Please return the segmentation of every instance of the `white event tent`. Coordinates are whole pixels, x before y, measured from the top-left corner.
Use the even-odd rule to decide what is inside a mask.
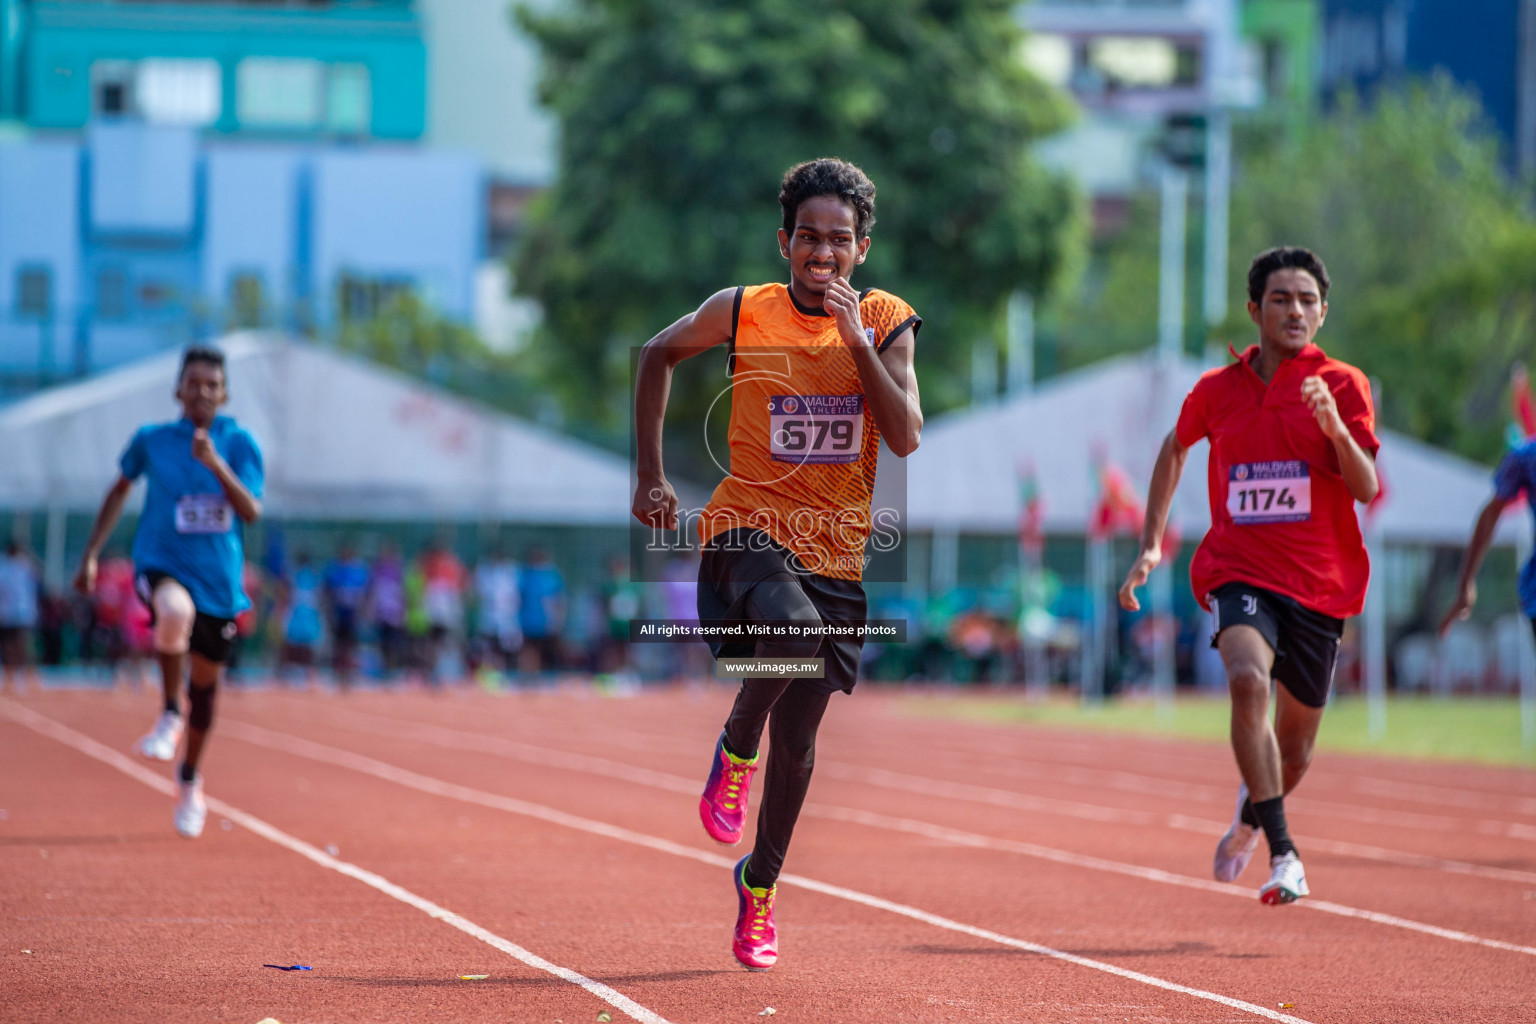
[[[356,357],[274,334],[240,333],[216,343],[226,356],[230,401],[225,411],[250,430],[262,447],[267,471],[265,505],[273,516],[303,519],[468,521],[623,526],[629,517],[629,468],[624,458],[473,403]],[[180,413],[173,397],[179,354],[172,351],[82,382],[53,388],[0,410],[0,509],[49,510],[51,517],[95,510],[115,475],[118,456],[139,425],[175,419]]]

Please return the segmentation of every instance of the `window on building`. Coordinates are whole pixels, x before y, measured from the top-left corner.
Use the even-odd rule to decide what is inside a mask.
[[[322,85],[325,67],[319,62],[311,59],[262,57],[242,59],[237,66],[237,116],[244,127],[279,129],[311,129],[320,125],[322,112]]]
[[[15,305],[17,314],[22,317],[46,319],[52,315],[51,270],[45,265],[29,264],[17,268]]]
[[[367,321],[379,316],[394,299],[409,292],[413,286],[407,280],[374,278],[343,274],[338,282],[338,308],[343,321]]]
[[[230,279],[228,302],[228,316],[232,328],[249,328],[261,326],[264,321],[264,290],[262,276],[257,272],[245,271],[233,274]]]
[[[178,301],[179,293],[175,285],[168,281],[155,279],[143,280],[139,285],[137,298],[139,306],[146,311],[159,311],[170,307]]]
[[[101,60],[93,63],[91,67],[92,95],[92,111],[95,115],[109,117],[125,116],[134,112],[134,62],[121,60]]]
[[[147,120],[154,122],[199,125],[207,125],[219,120],[222,104],[222,73],[218,61],[209,59],[175,59],[153,58],[140,61],[134,78],[137,111]]]
[[[1053,85],[1064,88],[1070,80],[1074,66],[1074,48],[1071,40],[1063,36],[1032,32],[1026,37],[1021,54],[1022,61],[1033,73]]]
[[[366,134],[371,118],[371,81],[367,65],[351,63],[341,63],[330,66],[327,77],[326,126],[331,131],[344,134]]]
[[[1127,87],[1167,87],[1174,84],[1178,76],[1178,49],[1171,40],[1155,37],[1122,37],[1106,36],[1089,43],[1089,61],[1111,84]]]
[[[103,267],[97,272],[95,310],[97,317],[104,319],[120,319],[127,315],[128,287],[126,272],[120,267]]]

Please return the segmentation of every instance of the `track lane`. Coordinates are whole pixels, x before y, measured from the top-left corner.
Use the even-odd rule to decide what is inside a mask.
[[[1370,980],[1403,985],[1388,992],[1358,992],[1358,976],[1346,982],[1321,952],[1335,955],[1342,940],[1352,949],[1381,945],[1369,928],[1356,932],[1330,927],[1295,927],[1301,918],[1287,910],[1267,913],[1240,900],[1217,900],[1232,905],[1229,912],[1204,905],[1209,898],[1166,900],[1145,898],[1146,883],[1130,880],[1087,883],[1073,870],[1022,868],[1018,860],[989,851],[957,851],[951,846],[871,833],[868,829],[807,820],[797,836],[794,869],[815,863],[816,875],[911,903],[911,891],[923,893],[922,904],[1005,931],[1017,930],[1021,921],[1047,928],[1051,945],[1086,955],[1112,953],[1136,968],[1186,981],[1209,979],[1210,987],[1243,995],[1251,989],[1281,987],[1308,993],[1297,1011],[1314,1019],[1373,1020],[1361,1003],[1392,1008],[1393,1020],[1442,1019],[1425,1007],[1444,1007],[1460,984],[1478,988],[1490,1001],[1475,1000],[1466,1006],[1488,1011],[1477,1019],[1519,1019],[1499,1016],[1498,998],[1514,999],[1504,970],[1492,961],[1466,966],[1453,957],[1457,973],[1439,988],[1416,976],[1415,967],[1436,957],[1434,950],[1393,943],[1391,956],[1404,964],[1402,976],[1372,964]],[[849,942],[870,950],[870,963],[903,979],[959,969],[970,985],[919,991],[920,999],[866,1000],[864,988],[857,984],[813,998],[804,1006],[880,1008],[895,1019],[946,1019],[935,1014],[955,1012],[958,1019],[1015,1019],[1007,1015],[1027,1005],[1037,1019],[1120,1019],[1125,1015],[1171,1013],[1175,1019],[1191,1019],[1173,1007],[1126,997],[1124,991],[1086,992],[1068,976],[1042,988],[1040,969],[1007,965],[1005,989],[1018,999],[1007,1012],[975,995],[998,983],[999,953],[976,952],[980,946],[919,940],[874,918],[853,922],[812,903],[803,894],[781,902],[781,920],[786,921],[786,961],[767,979],[789,977],[780,971],[794,963],[797,982],[806,980],[800,969],[846,979]],[[656,804],[623,786],[572,787],[561,771],[508,766],[505,761],[472,752],[411,750],[408,744],[374,741],[379,756],[475,781],[500,778],[516,784],[516,791],[541,791],[592,806],[595,814],[628,815],[639,824],[670,822],[680,841],[697,841],[689,799],[679,820],[676,797],[660,793]],[[479,727],[517,734],[517,701],[476,698],[422,699],[408,706],[419,716],[435,716],[447,709],[477,720]],[[249,694],[237,712],[243,716],[271,697],[272,725],[292,725],[307,707],[315,735],[335,740],[341,736],[322,721],[337,698]],[[574,724],[588,721],[599,734],[608,731],[594,711],[617,707],[616,719],[635,720],[638,702],[568,701],[567,739],[581,737]],[[306,805],[319,799],[317,791],[338,789],[338,778],[317,779],[313,767],[290,779],[294,767],[285,765],[276,773],[284,779],[282,787],[255,788],[269,799],[281,788],[291,802],[300,777],[313,787],[302,797]],[[700,929],[727,930],[733,911],[726,888],[715,901],[726,907],[703,907],[695,931],[678,942],[681,955],[698,946]],[[339,803],[326,803],[327,816],[341,820],[350,804],[379,799],[373,788],[361,787]],[[126,745],[149,718],[136,713],[116,727]],[[520,871],[552,838],[543,835],[539,844],[512,850]],[[1253,935],[1253,923],[1285,922],[1277,934]],[[215,784],[236,766],[210,761],[209,773]],[[695,878],[661,886],[674,894],[699,885]],[[248,760],[271,774],[278,768],[269,754]],[[211,746],[209,754],[233,755],[239,742]],[[364,838],[346,835],[341,843],[344,857]],[[868,865],[888,865],[900,862],[890,875],[871,874]],[[477,847],[467,855],[471,869],[489,850]],[[971,913],[980,891],[995,903]],[[636,948],[620,942],[621,961],[634,958]],[[657,920],[667,920],[668,903],[661,901],[654,907]],[[560,857],[580,860],[580,851],[559,846]],[[441,811],[427,806],[422,820],[440,820]],[[694,743],[684,733],[674,745],[681,752]],[[476,818],[473,834],[495,827]],[[647,863],[646,885],[653,874],[667,872]],[[472,874],[483,889],[489,886],[486,873]],[[669,991],[679,983],[671,979],[654,983]],[[1029,994],[1042,991],[1051,997],[1031,1003]],[[724,708],[707,709],[701,720],[718,716]],[[1314,1007],[1344,1015],[1313,1016]],[[979,961],[976,974],[958,961]],[[1049,1016],[1032,1011],[1041,1005],[1052,1007]],[[1115,1007],[1140,1007],[1111,1017]],[[785,998],[802,996],[799,983]],[[1284,939],[1282,956],[1270,947]],[[650,709],[663,716],[676,709]],[[821,780],[813,797],[823,797]]]

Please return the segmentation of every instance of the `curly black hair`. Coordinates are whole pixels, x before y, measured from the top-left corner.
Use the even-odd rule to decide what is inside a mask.
[[[1261,302],[1270,275],[1276,271],[1289,268],[1301,269],[1312,275],[1319,286],[1321,299],[1326,302],[1330,286],[1330,279],[1322,260],[1314,253],[1306,248],[1291,246],[1278,246],[1260,253],[1253,260],[1248,271],[1248,293],[1250,301],[1257,303]]]
[[[840,197],[854,209],[856,217],[856,238],[866,238],[875,222],[875,185],[859,167],[837,158],[821,158],[798,164],[787,171],[782,181],[779,198],[783,216],[783,227],[786,232],[793,233],[799,205],[809,199],[825,195]]]
[[[202,363],[216,367],[227,376],[225,356],[223,352],[210,346],[194,345],[184,349],[178,379],[184,377],[188,366],[194,363]]]

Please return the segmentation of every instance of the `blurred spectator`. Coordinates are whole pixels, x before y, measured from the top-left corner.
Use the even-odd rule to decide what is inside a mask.
[[[258,564],[248,559],[244,564],[242,574],[242,589],[251,605],[236,616],[237,639],[232,647],[228,668],[232,671],[238,668],[254,647],[259,650],[261,617],[268,607],[266,592],[266,575]]]
[[[698,622],[697,582],[699,569],[700,553],[694,549],[674,555],[664,567],[661,591],[665,618],[685,622]],[[672,676],[679,678],[694,679],[709,675],[709,647],[702,642],[687,642],[667,645],[673,655]]]
[[[361,623],[361,613],[369,583],[369,569],[350,543],[343,542],[336,556],[326,566],[322,579],[325,608],[330,625],[332,670],[339,684],[344,688],[349,686],[356,667],[356,656]]]
[[[553,563],[547,550],[538,545],[529,549],[521,579],[521,623],[525,641],[523,658],[524,666],[531,672],[558,670],[562,664],[560,637],[564,622],[565,606],[565,584],[562,574]]]
[[[608,573],[602,593],[606,631],[596,658],[596,671],[608,673],[626,671],[630,668],[629,649],[629,633],[631,620],[641,615],[643,595],[640,586],[631,579],[627,559],[621,555],[614,555],[609,558]]]
[[[34,634],[40,623],[40,592],[39,577],[32,560],[17,540],[7,541],[4,555],[0,557],[0,664],[6,681],[19,694],[37,685],[34,659]]]
[[[321,609],[322,580],[307,552],[299,552],[290,578],[287,582],[287,597],[285,610],[283,651],[279,666],[280,671],[292,667],[304,667],[306,681],[311,681],[323,632]]]
[[[407,640],[405,646],[405,664],[408,671],[415,674],[429,673],[431,667],[429,634],[431,626],[425,603],[426,575],[422,560],[418,558],[411,561],[405,568],[403,584],[404,604],[404,621]]]
[[[367,605],[369,613],[376,627],[381,657],[386,673],[395,673],[407,665],[406,605],[404,582],[404,566],[398,551],[393,544],[386,542],[381,547],[379,556],[375,559],[370,576]]]
[[[138,602],[134,587],[134,575],[132,561],[115,550],[99,562],[96,585],[91,597],[90,626],[81,656],[104,661],[115,674],[119,662],[127,652],[126,622],[131,607]]]
[[[439,541],[425,551],[420,562],[422,577],[422,606],[427,622],[427,646],[425,654],[425,667],[435,681],[441,680],[446,671],[445,663],[455,652],[455,641],[463,635],[464,613],[464,595],[467,585],[468,574],[462,563],[446,546]]]
[[[500,673],[514,671],[523,642],[520,611],[520,574],[518,566],[499,545],[477,567],[475,572],[476,614],[476,633],[488,664]]]

